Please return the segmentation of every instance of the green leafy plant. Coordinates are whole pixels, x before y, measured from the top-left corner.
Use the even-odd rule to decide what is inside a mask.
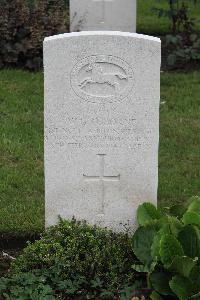
[[[64,0],[0,0],[0,67],[24,67],[33,70],[37,70],[41,68],[43,64],[42,61],[42,50],[44,37],[68,31],[69,23],[68,11],[67,6]]]
[[[42,276],[35,276],[34,274],[30,273],[26,273],[24,274],[19,274],[14,276],[10,278],[1,278],[0,281],[0,293],[4,298],[5,299],[13,300],[20,299],[25,299],[36,300],[41,299],[48,300],[52,300],[56,299],[54,293],[52,289],[46,282],[46,278]]]
[[[11,284],[13,289],[20,289],[24,290],[23,281],[19,281],[20,276],[23,278],[32,274],[35,280],[39,280],[43,277],[45,288],[50,286],[52,290],[52,294],[59,299],[72,299],[80,295],[84,299],[91,299],[86,297],[105,299],[115,299],[120,293],[123,287],[132,285],[135,281],[135,275],[129,271],[136,258],[131,248],[131,238],[126,234],[116,234],[111,231],[90,226],[85,223],[76,222],[75,220],[71,221],[60,220],[58,225],[50,228],[45,232],[41,239],[33,243],[29,243],[22,253],[13,263],[11,267],[11,275],[6,279],[0,279],[0,299],[6,293],[11,296]],[[31,284],[30,288],[31,290],[35,287]],[[4,282],[4,287],[1,286]]]
[[[199,62],[200,60],[200,36],[197,34],[190,34],[186,39],[185,36],[178,34],[180,35],[167,35],[166,38],[166,45],[169,50],[170,48],[170,50],[167,56],[167,62],[168,66],[183,65],[186,63],[191,62]]]
[[[124,233],[114,233],[108,230],[90,226],[83,222],[59,220],[59,224],[48,229],[42,236],[40,240],[28,244],[21,255],[12,263],[10,273],[7,277],[0,278],[0,299],[30,299],[34,300],[43,299],[121,299],[125,300],[136,299],[150,299],[154,300],[171,299],[185,300],[190,299],[197,299],[200,295],[200,201],[200,197],[192,197],[186,206],[178,205],[166,209],[166,214],[149,203],[142,204],[138,209],[137,216],[139,227],[132,237]]]
[[[159,2],[165,2],[168,4],[166,8],[153,8],[153,10],[157,12],[159,17],[165,16],[169,18],[171,22],[170,29],[171,27],[171,33],[167,35],[163,40],[163,44],[164,58],[163,62],[166,67],[175,68],[181,68],[187,66],[194,66],[199,62],[200,58],[200,38],[199,34],[195,32],[195,19],[190,17],[190,13],[189,4],[192,2],[196,3],[200,3],[199,0],[156,0]],[[166,56],[166,61],[164,60]]]
[[[135,254],[140,262],[132,266],[133,269],[139,272],[147,273],[147,284],[149,288],[155,290],[150,299],[161,299],[158,297],[170,297],[181,300],[196,299],[200,294],[200,282],[199,278],[200,264],[200,197],[192,197],[187,206],[177,205],[167,209],[167,213],[165,214],[148,202],[143,204],[138,208],[137,218],[140,226],[136,231],[132,239],[132,247]]]

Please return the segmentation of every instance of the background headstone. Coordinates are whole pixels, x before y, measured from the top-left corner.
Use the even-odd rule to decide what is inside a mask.
[[[82,32],[62,35],[45,38],[44,45],[45,105],[45,166],[46,226],[57,223],[58,215],[68,219],[74,218],[86,220],[90,223],[108,227],[117,231],[122,230],[126,224],[134,230],[136,223],[135,216],[138,205],[145,201],[150,201],[156,204],[157,198],[158,163],[159,121],[160,73],[160,62],[161,58],[160,39],[136,34],[117,32]]]
[[[136,0],[70,0],[70,32],[80,31],[107,30],[130,32],[136,32]]]

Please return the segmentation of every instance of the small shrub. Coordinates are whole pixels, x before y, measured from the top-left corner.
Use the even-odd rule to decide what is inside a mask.
[[[35,1],[19,0],[1,0],[0,3],[0,67],[24,67],[33,70],[39,70],[42,66],[42,44],[44,37],[68,31],[69,23],[68,11],[64,0],[39,0]]]
[[[46,291],[50,285],[53,294],[62,299],[72,299],[77,295],[85,297],[85,295],[95,298],[97,296],[102,297],[99,299],[113,299],[126,286],[132,285],[135,281],[135,275],[131,271],[131,265],[135,262],[135,257],[131,247],[131,241],[127,234],[117,234],[110,231],[89,226],[83,223],[79,223],[75,221],[70,222],[68,221],[60,220],[59,224],[47,230],[40,240],[29,244],[24,250],[22,255],[17,258],[12,265],[10,277],[2,289],[2,280],[0,280],[0,295],[10,290],[11,286],[24,289],[23,282],[18,280],[20,276],[24,277],[32,275],[35,281],[43,278]]]
[[[200,59],[200,37],[198,33],[195,33],[195,24],[196,20],[190,16],[189,4],[193,2],[199,5],[200,4],[199,0],[190,0],[186,1],[182,0],[158,0],[158,2],[167,2],[167,8],[160,8],[154,7],[153,10],[157,12],[159,17],[165,16],[169,18],[171,22],[170,28],[171,34],[166,35],[166,37],[162,39],[163,42],[162,63],[165,67],[170,68],[180,68],[192,66],[192,67],[199,63]]]
[[[151,289],[155,290],[152,295],[152,299],[160,299],[160,297],[172,297],[168,299],[178,299],[182,300],[193,299],[199,299],[200,293],[200,197],[193,197],[190,202],[187,208],[182,205],[177,205],[169,209],[167,214],[162,213],[149,203],[145,203],[138,208],[138,221],[140,226],[135,233],[132,239],[132,243],[133,251],[141,263],[133,266],[134,270],[147,273],[147,286]]]
[[[179,65],[179,66],[183,65],[187,63],[196,62],[196,63],[200,62],[200,36],[197,34],[191,34],[188,36],[183,35],[179,34],[180,35],[167,35],[166,38],[166,45],[169,50],[170,48],[170,50],[167,57],[167,62],[168,66],[174,67],[175,65]]]

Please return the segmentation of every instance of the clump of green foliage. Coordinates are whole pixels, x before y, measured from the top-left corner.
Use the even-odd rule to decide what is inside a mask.
[[[43,299],[49,300],[58,299],[118,299],[122,300],[139,299],[150,299],[154,300],[169,299],[179,300],[199,299],[200,295],[200,197],[192,197],[186,205],[175,205],[163,212],[158,209],[150,203],[145,203],[139,206],[137,216],[139,227],[131,238],[127,233],[115,233],[109,230],[90,226],[83,222],[60,220],[58,225],[49,228],[38,241],[28,244],[23,253],[12,263],[10,275],[6,278],[0,278],[0,298],[13,300],[18,299],[30,299],[34,300]]]
[[[90,226],[83,223],[79,223],[74,220],[68,221],[60,220],[58,225],[50,228],[45,232],[41,239],[28,245],[24,250],[23,254],[16,259],[13,264],[11,270],[11,277],[0,280],[0,295],[12,294],[13,292],[18,295],[29,292],[27,290],[35,290],[35,293],[41,293],[64,299],[72,299],[76,296],[81,296],[86,300],[86,295],[94,298],[98,296],[102,299],[113,299],[122,289],[135,281],[134,275],[131,271],[131,265],[135,262],[135,257],[131,247],[131,241],[127,234],[117,234],[110,231]],[[24,284],[28,281],[30,284]],[[26,282],[23,278],[27,278]],[[38,299],[37,297],[30,299]],[[37,289],[34,287],[38,285]]]
[[[1,297],[5,297],[2,299],[7,299],[12,300],[21,299],[25,300],[26,299],[37,300],[41,299],[42,300],[52,300],[56,299],[55,294],[51,287],[50,287],[46,281],[46,277],[41,275],[37,276],[28,272],[30,273],[26,273],[18,274],[9,278],[1,278],[0,281],[0,293]]]
[[[200,295],[200,197],[194,197],[189,201],[189,206],[179,205],[174,206],[168,209],[167,213],[165,214],[148,202],[143,204],[138,208],[137,218],[140,226],[135,233],[132,239],[132,243],[133,251],[141,263],[133,265],[134,270],[147,273],[147,284],[150,289],[155,289],[152,295],[152,299],[173,299],[187,300],[188,299],[199,299]]]
[[[175,35],[167,35],[165,40],[167,48],[170,49],[170,53],[168,53],[167,58],[167,62],[169,66],[181,65],[192,62],[196,63],[200,62],[200,36],[197,34],[190,34],[186,36],[186,35],[182,34],[179,34]]]
[[[195,64],[200,61],[200,38],[199,33],[195,32],[195,26],[196,20],[190,16],[189,3],[195,2],[193,3],[199,4],[200,2],[197,0],[187,0],[189,1],[181,0],[163,0],[168,3],[167,8],[152,8],[157,12],[159,17],[163,16],[168,17],[171,22],[170,29],[172,34],[168,34],[164,40],[165,47],[162,49],[166,49],[167,59],[167,65],[170,67],[182,67],[189,63]],[[162,2],[162,0],[157,1]]]
[[[43,55],[42,51],[43,41],[46,36],[54,35],[60,33],[67,32],[69,27],[68,7],[64,0],[1,0],[0,3],[0,67],[24,67],[31,70],[39,70],[42,66],[43,62],[42,61]]]

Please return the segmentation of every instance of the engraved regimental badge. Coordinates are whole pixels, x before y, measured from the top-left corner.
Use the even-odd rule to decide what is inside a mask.
[[[71,84],[74,91],[79,97],[88,102],[99,103],[107,103],[120,102],[127,97],[131,90],[133,86],[134,80],[134,76],[132,68],[123,60],[117,57],[109,55],[95,55],[84,58],[77,63],[74,67],[71,73]]]

